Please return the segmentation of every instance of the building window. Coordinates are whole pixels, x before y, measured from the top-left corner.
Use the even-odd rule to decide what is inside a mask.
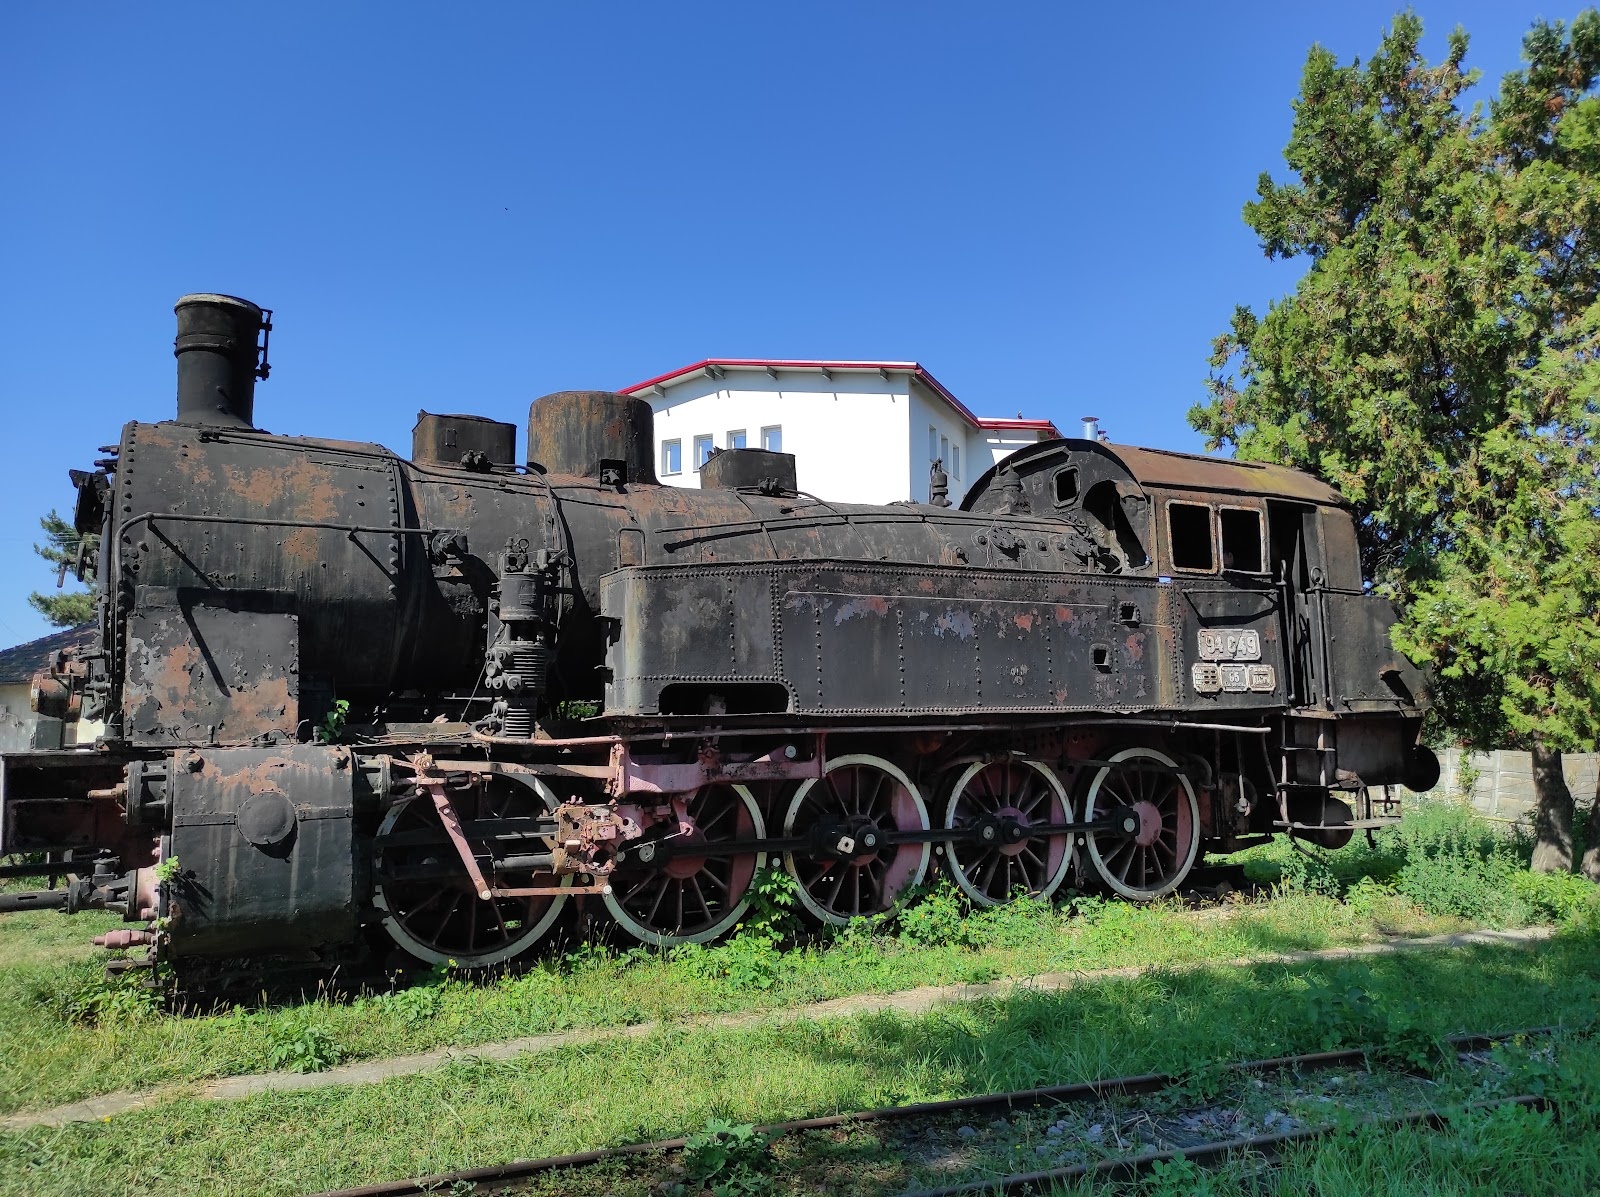
[[[680,440],[675,439],[662,442],[661,449],[661,471],[664,476],[680,474],[682,470],[682,463],[681,444]]]
[[[761,428],[761,448],[770,452],[782,452],[782,426],[771,426]]]
[[[745,429],[727,431],[725,446],[728,450],[745,449],[747,445],[747,434]]]
[[[951,457],[949,473],[953,479],[959,480],[961,476],[961,456],[959,444],[951,445]]]
[[[929,457],[930,463],[940,457],[938,450],[939,436],[937,428],[930,425],[929,430]]]
[[[709,434],[695,436],[693,440],[694,468],[698,472],[712,456],[714,438]]]
[[[951,459],[948,438],[940,436],[940,451],[938,456],[948,467]]]

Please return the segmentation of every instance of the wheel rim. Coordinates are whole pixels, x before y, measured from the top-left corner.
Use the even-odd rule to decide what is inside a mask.
[[[749,906],[751,883],[766,859],[764,851],[734,856],[673,856],[662,867],[648,867],[640,861],[640,850],[671,837],[675,842],[684,834],[677,812],[658,819],[646,815],[643,839],[626,844],[624,862],[613,872],[604,901],[620,927],[640,941],[661,946],[709,942],[733,927]],[[758,806],[748,788],[740,785],[705,786],[684,797],[681,808],[693,829],[688,835],[689,843],[717,843],[765,838],[765,826]]]
[[[1021,825],[1071,823],[1071,805],[1061,781],[1046,764],[1019,756],[987,762],[973,762],[958,775],[946,808],[944,827],[956,830],[987,819],[1011,818]],[[1037,898],[1049,897],[1063,882],[1072,863],[1072,837],[1067,833],[1026,837],[1013,843],[951,842],[946,847],[946,860],[955,883],[978,906],[993,906],[1008,900],[1018,888]]]
[[[1137,900],[1150,900],[1172,892],[1182,881],[1194,863],[1199,844],[1198,802],[1187,775],[1118,767],[1127,762],[1149,762],[1176,769],[1174,760],[1153,749],[1134,747],[1117,752],[1094,776],[1084,805],[1091,821],[1119,807],[1133,810],[1137,817],[1137,831],[1132,837],[1105,830],[1089,834],[1088,855],[1098,875],[1115,893]]]
[[[822,823],[847,823],[860,828],[874,827],[880,830],[927,830],[930,826],[926,806],[914,783],[891,762],[869,754],[852,754],[828,761],[823,777],[804,780],[789,804],[784,826],[785,837],[807,834]],[[822,921],[840,926],[854,917],[880,914],[893,909],[905,891],[921,882],[931,855],[930,843],[889,845],[842,860],[785,853],[785,867],[798,884],[798,896],[803,906]]]
[[[375,905],[385,912],[384,927],[396,944],[423,961],[479,968],[502,963],[527,950],[550,928],[566,902],[566,895],[479,899],[444,831],[431,798],[425,794],[402,801],[389,811],[374,842],[374,868],[380,875],[387,869],[454,861],[457,872],[448,877],[409,881],[385,881],[376,888]],[[488,782],[476,789],[451,795],[464,819],[527,817],[556,809],[557,799],[544,783],[532,778],[532,788],[515,782]],[[549,871],[497,873],[497,884],[507,888],[572,884],[570,875],[559,880]],[[443,844],[386,847],[384,838],[402,832],[437,830]]]

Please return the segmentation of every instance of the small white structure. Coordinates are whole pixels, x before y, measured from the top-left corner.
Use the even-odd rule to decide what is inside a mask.
[[[59,652],[70,648],[87,649],[96,640],[96,625],[86,624],[0,651],[0,751],[13,752],[37,748],[62,746],[49,736],[39,739],[48,728],[40,729],[40,718],[32,708],[32,681],[35,674],[48,670]],[[91,740],[103,729],[103,724],[75,721],[51,734],[68,746]]]
[[[1024,445],[1061,436],[1050,420],[979,418],[917,362],[893,362],[708,359],[622,389],[622,393],[649,400],[655,412],[656,468],[661,483],[698,488],[698,471],[713,449],[761,448],[795,454],[799,488],[829,500],[880,504],[900,500],[928,501],[931,463],[940,459],[949,478],[948,497],[957,504],[970,485],[995,462]]]

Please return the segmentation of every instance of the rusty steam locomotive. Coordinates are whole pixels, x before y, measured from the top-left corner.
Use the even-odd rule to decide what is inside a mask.
[[[0,907],[111,908],[138,926],[104,938],[179,963],[229,960],[339,962],[397,946],[419,959],[486,967],[524,954],[574,909],[651,944],[711,941],[735,925],[764,862],[782,860],[809,914],[831,923],[890,909],[938,863],[977,905],[1095,884],[1135,901],[1170,894],[1206,852],[1228,852],[1286,831],[1332,846],[1399,813],[1390,786],[1431,787],[1438,764],[1418,740],[1428,680],[1390,646],[1391,606],[1362,587],[1352,515],[1333,489],[1291,470],[1067,438],[1029,446],[995,465],[958,504],[834,504],[797,490],[794,457],[750,449],[715,455],[697,492],[657,484],[649,404],[609,392],[562,392],[532,403],[524,466],[513,425],[475,416],[419,415],[411,461],[375,445],[268,434],[253,423],[271,313],[231,296],[189,295],[178,302],[176,419],[128,425],[92,470],[74,472],[77,530],[98,533],[99,644],[36,679],[36,702],[47,727],[96,720],[94,743],[9,754],[0,763],[0,845],[9,875],[65,874],[53,888],[0,894]]]

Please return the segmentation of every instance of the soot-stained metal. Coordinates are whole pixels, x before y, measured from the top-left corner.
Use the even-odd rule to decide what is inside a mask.
[[[1430,680],[1391,646],[1392,607],[1363,587],[1350,509],[1322,481],[1284,469],[1069,438],[1032,445],[999,462],[957,503],[840,504],[799,491],[793,455],[736,449],[713,456],[696,491],[656,482],[650,405],[605,391],[564,391],[533,403],[522,457],[513,424],[484,416],[419,413],[410,461],[380,446],[262,432],[254,402],[272,313],[228,295],[179,300],[177,418],[127,424],[93,469],[72,471],[79,531],[101,533],[99,634],[42,674],[35,689],[55,728],[82,717],[78,748],[49,745],[0,757],[0,853],[30,853],[55,886],[6,895],[7,908],[116,909],[141,928],[102,939],[192,971],[379,963],[393,953],[484,968],[530,954],[559,925],[590,935],[603,923],[651,945],[712,941],[738,925],[762,863],[783,865],[808,916],[830,923],[888,910],[939,867],[980,907],[1022,890],[1044,899],[1068,882],[1140,901],[1173,892],[1205,852],[1227,853],[1285,833],[1333,846],[1397,816],[1391,786],[1437,781],[1437,761],[1417,742]]]

